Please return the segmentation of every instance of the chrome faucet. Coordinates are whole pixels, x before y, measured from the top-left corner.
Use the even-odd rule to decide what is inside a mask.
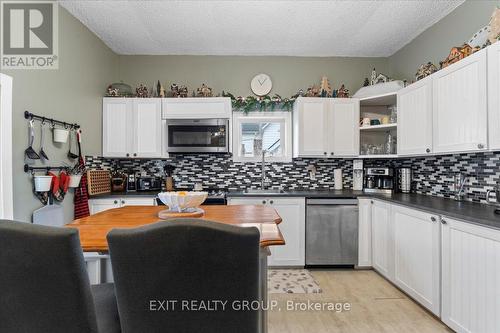
[[[267,180],[265,168],[265,155],[267,151],[266,150],[262,150],[262,154],[261,169],[261,189],[265,189]]]

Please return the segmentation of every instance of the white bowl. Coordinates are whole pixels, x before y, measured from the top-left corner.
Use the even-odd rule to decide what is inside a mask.
[[[181,212],[187,209],[191,208],[195,208],[199,206],[204,202],[208,195],[208,192],[189,192],[183,191],[177,192],[171,191],[173,192],[162,192],[158,194],[158,198],[166,205],[168,206],[170,210],[175,211]]]

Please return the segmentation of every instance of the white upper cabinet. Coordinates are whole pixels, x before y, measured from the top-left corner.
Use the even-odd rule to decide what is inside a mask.
[[[439,216],[395,205],[392,205],[391,209],[394,239],[394,283],[425,307],[436,315],[440,316],[440,227]]]
[[[487,84],[486,57],[487,49],[484,49],[439,71],[433,75],[433,153],[461,152],[483,150],[487,148],[487,93],[486,88]]]
[[[360,112],[359,99],[334,98],[336,99],[329,99],[331,110],[330,115],[330,127],[328,130],[331,136],[329,141],[330,145],[330,156],[355,156],[359,155],[360,134],[358,129],[359,125]]]
[[[303,97],[296,100],[294,107],[294,157],[326,157],[328,153],[328,132],[329,104],[322,98]]]
[[[162,134],[161,111],[161,104],[160,99],[152,98],[138,98],[133,100],[133,116],[134,138],[133,157],[161,157],[162,153]]]
[[[103,124],[102,143],[103,141],[102,153],[104,157],[124,157],[131,152],[133,143],[132,131],[133,117],[132,106],[130,99],[122,98],[103,98]]]
[[[102,136],[103,144],[103,157],[152,157],[161,157],[162,149],[161,103],[159,99],[151,98],[103,98],[103,132]]]
[[[232,111],[231,100],[229,97],[210,97],[206,98],[167,98],[161,99],[163,106],[162,104],[163,119],[201,119],[224,118],[231,118]]]
[[[487,48],[488,54],[487,53],[488,61],[488,107],[489,141],[489,148],[492,150],[500,150],[500,43],[497,42]]]
[[[295,103],[294,110],[294,157],[316,157],[357,156],[359,153],[359,99],[345,99],[323,98],[299,97]]]
[[[433,140],[432,126],[433,122],[432,115],[432,77],[427,77],[397,92],[398,118],[398,155],[424,155],[432,152]]]

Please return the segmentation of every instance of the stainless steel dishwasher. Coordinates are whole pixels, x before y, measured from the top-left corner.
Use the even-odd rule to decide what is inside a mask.
[[[350,266],[357,265],[358,259],[358,203],[356,199],[307,199],[306,204],[306,266]]]

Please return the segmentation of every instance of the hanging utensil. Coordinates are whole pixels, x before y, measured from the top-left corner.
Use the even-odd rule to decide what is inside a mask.
[[[25,155],[30,159],[37,160],[35,159],[40,159],[40,157],[33,148],[34,136],[35,136],[34,129],[34,124],[33,126],[34,121],[32,118],[29,122],[29,127],[28,125],[29,133],[29,146],[25,151]]]
[[[43,121],[42,121],[41,126],[41,139],[39,155],[42,159],[49,160],[49,159],[46,153],[45,153],[43,148],[44,144],[44,131],[45,133],[44,126],[45,122]]]
[[[74,131],[72,128],[69,133],[69,137],[68,142],[69,140],[69,150],[67,155],[69,159],[75,159],[79,157],[78,155],[72,152],[72,148],[73,136]]]

